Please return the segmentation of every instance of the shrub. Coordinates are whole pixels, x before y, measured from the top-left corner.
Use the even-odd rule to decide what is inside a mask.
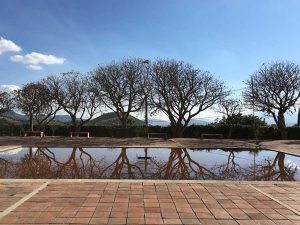
[[[257,128],[255,133],[252,126],[234,126],[232,132],[232,139],[250,139],[255,138],[255,134],[260,139],[280,139],[280,133],[276,126],[262,126]],[[200,138],[202,133],[221,134],[226,138],[230,130],[230,126],[226,125],[192,125],[187,127],[184,133],[183,137],[190,138]],[[127,137],[146,137],[148,133],[167,133],[169,138],[171,136],[171,131],[170,127],[152,126],[148,127],[148,131],[146,126],[130,126],[124,131]],[[90,132],[90,137],[116,137],[116,130],[121,128],[116,126],[83,126],[82,129],[83,132]],[[18,136],[23,135],[25,131],[29,129],[29,127],[26,123],[22,125],[4,125],[0,126],[0,136]],[[44,130],[46,136],[69,136],[71,131],[71,126],[51,125],[47,125]],[[300,126],[287,127],[288,139],[300,139]]]

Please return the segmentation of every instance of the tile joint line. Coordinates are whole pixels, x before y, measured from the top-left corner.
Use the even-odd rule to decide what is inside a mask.
[[[28,200],[42,190],[47,187],[48,183],[49,185],[51,181],[48,181],[44,183],[39,187],[34,190],[30,193],[25,196],[15,203],[9,207],[7,208],[2,212],[0,212],[0,219],[7,215],[12,211],[22,204],[26,201]]]
[[[281,201],[272,196],[272,195],[265,192],[256,187],[251,184],[249,184],[250,188],[251,186],[252,188],[266,196],[275,201],[289,210],[293,212],[298,215],[300,215],[300,212],[297,210],[293,208]]]

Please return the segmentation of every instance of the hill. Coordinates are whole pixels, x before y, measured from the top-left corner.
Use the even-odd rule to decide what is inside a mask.
[[[1,115],[1,117],[8,118],[12,120],[21,121],[28,121],[28,116],[17,113],[12,110],[10,110],[6,112]]]
[[[71,117],[68,115],[56,115],[53,121],[59,121],[57,122],[67,123],[71,122]]]
[[[107,126],[120,125],[120,123],[119,118],[118,118],[116,113],[112,112],[110,113],[106,113],[98,117],[93,119],[86,124],[89,125],[100,125]],[[138,119],[132,116],[129,116],[129,119],[128,124],[137,125],[137,126],[141,126],[145,124],[144,121]]]
[[[29,117],[25,115],[15,112],[13,110],[9,110],[11,111],[6,112],[1,115],[0,116],[0,125],[12,125],[12,124],[16,125],[27,124],[29,119]],[[57,115],[55,119],[54,120],[50,122],[50,124],[55,125],[63,125],[68,122],[71,121],[70,117],[67,115]]]
[[[20,125],[24,122],[22,121],[16,120],[9,118],[0,116],[0,125],[5,126],[16,125]]]
[[[149,120],[149,124],[153,126],[169,126],[170,124],[170,122],[165,120],[150,118]],[[200,119],[196,118],[195,118],[190,121],[189,125],[206,125],[210,123],[211,122]]]

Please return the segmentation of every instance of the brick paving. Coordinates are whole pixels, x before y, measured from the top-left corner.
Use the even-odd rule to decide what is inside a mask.
[[[300,217],[289,209],[258,191],[246,183],[214,182],[210,183],[204,182],[155,182],[104,182],[75,182],[53,181],[45,188],[22,204],[0,220],[0,224],[243,224],[300,224]],[[265,185],[253,184],[258,188],[285,202],[298,209],[300,196],[300,185],[296,183],[275,185],[270,183]],[[27,190],[31,187],[38,187],[42,183],[13,183],[1,181],[0,187],[9,187],[13,190],[22,187]],[[12,205],[16,200],[11,201]]]
[[[0,182],[0,212],[3,212],[4,210],[18,201],[22,198],[30,193],[37,188],[43,184],[41,183],[10,183],[12,182],[6,183]]]
[[[292,183],[290,184],[286,184],[266,185],[262,185],[258,184],[254,186],[265,192],[272,195],[275,198],[286,204],[292,208],[300,212],[300,185],[297,185]]]

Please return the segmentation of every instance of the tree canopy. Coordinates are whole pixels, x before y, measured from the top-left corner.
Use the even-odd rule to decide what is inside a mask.
[[[161,112],[168,116],[174,137],[181,137],[185,129],[188,125],[191,119],[203,111],[209,108],[224,98],[228,93],[225,87],[224,82],[213,77],[213,75],[206,71],[202,71],[189,64],[182,62],[184,61],[168,60],[159,60],[154,62],[152,67],[150,79],[151,81],[151,85],[150,104],[153,112]]]
[[[243,93],[245,101],[251,109],[252,106],[257,110],[265,113],[268,115],[272,116],[277,126],[281,133],[281,138],[286,139],[287,137],[285,119],[285,113],[295,111],[295,107],[296,103],[300,97],[300,66],[290,62],[282,62],[284,61],[267,64],[263,64],[258,71],[255,72],[246,82],[246,91]]]

